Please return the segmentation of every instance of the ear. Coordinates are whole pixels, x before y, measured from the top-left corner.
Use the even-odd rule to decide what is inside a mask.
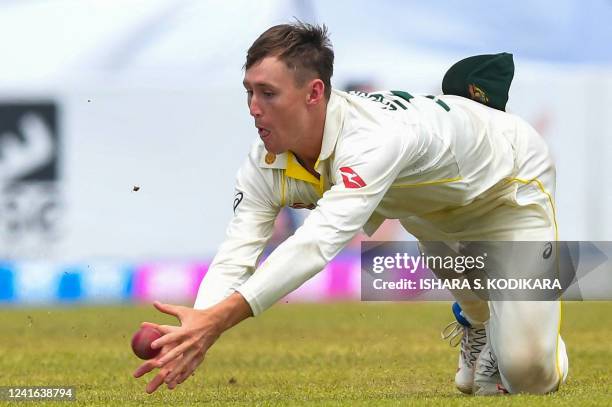
[[[307,103],[309,105],[315,105],[319,103],[324,100],[325,85],[321,79],[314,79],[308,83],[308,87],[309,91]]]

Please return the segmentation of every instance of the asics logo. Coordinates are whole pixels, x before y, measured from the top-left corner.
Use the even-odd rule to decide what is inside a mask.
[[[552,249],[552,244],[551,242],[547,242],[545,245],[545,249],[543,253],[543,258],[546,259],[550,258],[553,248]]]
[[[244,196],[242,192],[237,192],[233,203],[233,209],[235,214],[236,212],[236,210],[238,206],[242,201]]]
[[[344,185],[347,188],[361,188],[367,185],[360,176],[353,170],[349,167],[341,167],[340,170]]]

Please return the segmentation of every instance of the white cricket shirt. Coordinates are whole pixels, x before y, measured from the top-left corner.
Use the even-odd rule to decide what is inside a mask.
[[[399,219],[406,229],[420,239],[436,239],[441,231],[451,233],[458,232],[456,220],[489,212],[501,202],[523,205],[537,204],[548,210],[547,196],[534,188],[527,188],[536,178],[549,187],[554,184],[554,167],[545,144],[533,129],[516,116],[489,108],[471,100],[456,96],[424,97],[400,91],[353,94],[333,90],[328,104],[321,151],[314,169],[321,175],[319,180],[301,167],[291,152],[278,155],[268,153],[258,138],[237,175],[234,216],[227,229],[227,235],[204,278],[194,308],[210,307],[234,291],[241,292],[256,316],[320,271],[351,239],[360,229],[371,235],[385,219]],[[256,270],[257,261],[271,235],[275,217],[282,206],[310,208],[311,212],[294,234],[276,248]],[[517,196],[519,188],[526,189]]]

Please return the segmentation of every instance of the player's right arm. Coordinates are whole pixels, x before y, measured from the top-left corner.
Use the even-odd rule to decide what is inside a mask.
[[[240,169],[237,176],[234,205],[234,215],[226,231],[226,239],[222,244],[201,283],[193,309],[176,305],[156,303],[156,308],[160,311],[178,318],[180,322],[180,327],[147,323],[164,334],[151,345],[155,348],[162,348],[161,355],[143,363],[134,373],[134,377],[140,377],[155,369],[159,369],[158,373],[147,385],[146,391],[151,394],[165,382],[170,390],[186,380],[203,361],[207,351],[224,331],[254,314],[249,304],[236,289],[242,285],[254,271],[259,257],[272,233],[275,218],[281,206],[281,171],[268,168],[260,168],[259,163],[263,153],[263,147],[256,143]]]
[[[206,309],[218,303],[230,295],[248,279],[255,269],[260,255],[272,234],[275,219],[281,207],[281,171],[267,168],[260,168],[261,155],[266,153],[258,141],[253,147],[249,155],[241,167],[237,175],[234,200],[234,215],[229,224],[226,231],[226,236],[201,283],[194,306],[195,309]]]

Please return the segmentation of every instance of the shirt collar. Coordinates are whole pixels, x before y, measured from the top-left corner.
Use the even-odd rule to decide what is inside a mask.
[[[332,91],[327,106],[321,151],[318,159],[315,165],[315,170],[320,162],[329,158],[335,148],[338,137],[342,129],[344,120],[344,112],[346,104],[346,100],[343,92],[332,89]]]
[[[319,185],[320,180],[310,173],[300,164],[292,152],[287,152],[286,175],[288,177],[301,180],[307,182],[314,184]]]
[[[344,112],[346,104],[345,93],[332,89],[331,95],[327,105],[321,150],[314,167],[317,172],[322,173],[318,169],[320,163],[330,157],[334,150],[344,122]],[[259,166],[263,168],[269,168],[286,169],[287,176],[319,185],[319,180],[303,168],[291,152],[276,155],[263,150],[259,160]]]

